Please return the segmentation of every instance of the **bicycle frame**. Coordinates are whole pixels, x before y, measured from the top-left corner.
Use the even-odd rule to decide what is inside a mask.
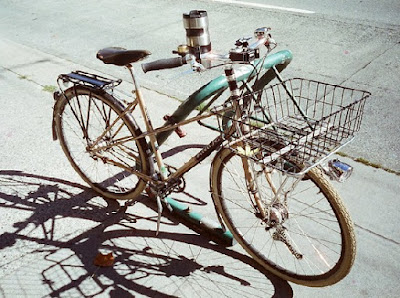
[[[129,112],[134,106],[138,105],[145,122],[146,132],[134,138],[130,138],[120,142],[124,142],[149,137],[150,141],[149,144],[156,159],[157,164],[162,180],[167,183],[175,180],[181,177],[192,168],[209,156],[215,150],[220,147],[224,140],[220,135],[214,139],[199,152],[182,165],[179,169],[169,175],[166,170],[163,159],[158,148],[166,140],[176,127],[184,125],[212,116],[214,114],[200,115],[186,119],[191,112],[198,106],[209,99],[216,94],[221,94],[224,90],[228,88],[228,81],[225,75],[220,76],[203,86],[187,98],[164,124],[164,125],[158,128],[153,128],[140,87],[135,78],[133,67],[128,67],[135,87],[136,101],[128,106],[125,111]],[[284,50],[268,56],[264,59],[255,60],[254,66],[250,65],[244,65],[235,71],[236,79],[237,82],[243,82],[254,77],[257,72],[263,68],[268,70],[262,78],[258,78],[254,84],[255,88],[264,86],[270,82],[276,75],[276,71],[281,71],[292,61],[292,53],[288,50]],[[113,162],[118,166],[125,168],[128,171],[133,172],[147,182],[154,182],[153,173],[146,175],[134,169],[129,169],[120,164]],[[96,152],[105,148],[102,147],[95,149]],[[103,138],[100,135],[98,139]]]
[[[178,108],[165,123],[163,127],[175,124],[180,122],[187,118],[190,113],[198,106],[216,94],[228,88],[228,83],[225,75],[221,75],[200,88],[187,98]],[[255,68],[259,70],[263,68],[269,70],[266,74],[255,83],[256,88],[264,86],[270,82],[275,76],[275,72],[271,69],[275,66],[280,73],[291,61],[293,57],[291,51],[287,50],[283,50],[267,56],[265,60],[262,59],[256,60],[254,64]],[[244,65],[236,70],[236,79],[239,83],[255,76],[255,69],[250,65]],[[157,134],[157,141],[159,145],[163,144],[168,137],[173,132],[173,128],[172,130],[163,131]]]
[[[153,130],[139,86],[135,80],[133,73],[131,72],[136,89],[137,100],[142,113],[143,118],[145,119],[147,132],[137,138],[148,136],[150,137],[150,144],[154,154],[160,171],[162,176],[165,167],[161,155],[158,150],[158,146],[165,142],[165,141],[176,127],[180,126],[212,116],[213,115],[206,115],[198,116],[186,119],[191,112],[198,106],[209,99],[214,95],[228,88],[228,81],[225,75],[221,75],[203,86],[187,98],[165,123],[162,127]],[[284,50],[268,56],[264,59],[255,60],[254,66],[250,65],[244,65],[235,71],[236,79],[237,82],[243,82],[254,77],[258,71],[264,68],[272,71],[266,73],[263,78],[260,78],[256,81],[263,86],[269,83],[276,75],[275,71],[281,71],[292,61],[292,53],[288,50]],[[224,139],[220,136],[218,136],[176,171],[170,175],[162,177],[164,181],[172,181],[181,177],[188,171],[206,158],[223,143]]]
[[[138,136],[118,141],[116,144],[147,137],[150,139],[149,144],[155,157],[162,180],[167,183],[181,177],[192,168],[209,156],[215,150],[220,147],[224,140],[221,136],[214,139],[199,152],[169,176],[160,153],[158,149],[159,145],[163,144],[176,127],[188,124],[214,115],[212,114],[200,115],[186,119],[191,112],[196,109],[199,105],[208,100],[215,95],[219,96],[222,92],[228,88],[228,82],[225,75],[221,75],[200,88],[187,98],[164,124],[163,126],[154,129],[152,125],[140,87],[135,78],[133,67],[128,67],[132,77],[133,82],[135,86],[136,100],[127,106],[124,114],[129,113],[138,105],[145,122],[146,132]],[[264,59],[259,59],[254,62],[254,65],[245,64],[235,70],[236,78],[236,82],[244,82],[255,77],[256,73],[262,69],[268,70],[261,78],[257,78],[253,86],[255,91],[269,83],[272,79],[276,77],[276,71],[281,71],[292,61],[292,53],[288,50],[284,50],[279,52],[269,55]],[[137,170],[128,168],[114,161],[114,164],[138,176],[147,182],[155,182],[153,174],[147,175]],[[94,148],[97,142],[93,144],[93,152],[102,150],[104,147]],[[102,139],[102,134],[98,139]],[[107,131],[105,129],[103,136]]]

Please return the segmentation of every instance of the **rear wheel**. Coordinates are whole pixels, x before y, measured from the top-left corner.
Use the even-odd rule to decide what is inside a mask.
[[[66,90],[56,103],[55,110],[55,128],[63,150],[74,169],[91,187],[105,197],[116,199],[133,199],[143,191],[146,183],[131,171],[137,170],[145,174],[149,173],[149,168],[146,155],[147,144],[144,139],[132,140],[133,137],[137,136],[141,133],[130,114],[124,112],[124,106],[112,96],[102,91],[96,91],[82,87],[73,87]]]
[[[247,182],[242,157],[236,154],[229,149],[223,149],[218,153],[213,162],[211,177],[212,196],[218,210],[227,226],[236,239],[249,254],[265,268],[282,278],[296,283],[308,286],[326,286],[336,283],[348,274],[355,258],[355,239],[352,222],[340,198],[336,192],[318,169],[311,169],[303,179],[298,179],[273,169],[248,160],[256,186],[257,193],[261,201],[258,205],[254,202],[254,197]],[[262,216],[259,209],[261,205],[266,216]]]

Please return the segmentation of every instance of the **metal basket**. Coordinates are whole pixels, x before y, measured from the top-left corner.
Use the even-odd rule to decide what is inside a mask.
[[[256,161],[285,172],[301,175],[352,140],[354,133],[359,131],[364,109],[365,100],[370,96],[369,92],[303,79],[290,79],[279,84],[267,87],[260,91],[245,95],[240,99],[239,104],[240,109],[235,109],[233,105],[225,104],[223,108],[220,107],[213,111],[218,115],[220,130],[228,136],[225,145],[241,155],[246,156]],[[236,125],[236,132],[232,135],[227,133],[232,125]]]

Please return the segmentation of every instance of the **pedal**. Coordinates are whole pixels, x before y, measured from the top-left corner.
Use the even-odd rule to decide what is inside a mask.
[[[175,133],[181,138],[185,137],[187,134],[185,130],[180,126],[179,126],[175,129]],[[171,115],[168,114],[163,117],[163,120],[168,121],[171,119]]]

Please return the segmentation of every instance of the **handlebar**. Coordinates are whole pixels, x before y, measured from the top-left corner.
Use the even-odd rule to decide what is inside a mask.
[[[182,66],[184,64],[186,64],[186,60],[182,57],[177,57],[173,58],[170,58],[157,60],[152,62],[142,64],[142,69],[145,73],[149,71],[159,70],[164,69],[174,68]]]
[[[173,58],[162,59],[147,63],[144,63],[141,65],[144,72],[152,71],[157,70],[174,68],[182,66],[184,64],[190,64],[193,71],[201,71],[206,69],[202,64],[198,62],[203,60],[208,61],[219,61],[225,63],[240,62],[241,57],[247,57],[240,50],[239,45],[237,48],[239,55],[235,55],[235,49],[231,50],[230,54],[217,54],[209,52],[201,54],[196,58],[196,56],[188,53],[184,56],[177,57]],[[243,49],[248,49],[253,52],[253,60],[254,58],[254,51],[264,45],[267,49],[267,54],[275,48],[277,44],[269,32],[271,28],[263,27],[255,30],[256,41],[250,45],[243,46]],[[234,59],[234,57],[238,57],[238,59]],[[232,50],[234,54],[232,56]],[[238,40],[237,43],[240,41],[242,40]],[[244,40],[251,39],[249,38]]]

